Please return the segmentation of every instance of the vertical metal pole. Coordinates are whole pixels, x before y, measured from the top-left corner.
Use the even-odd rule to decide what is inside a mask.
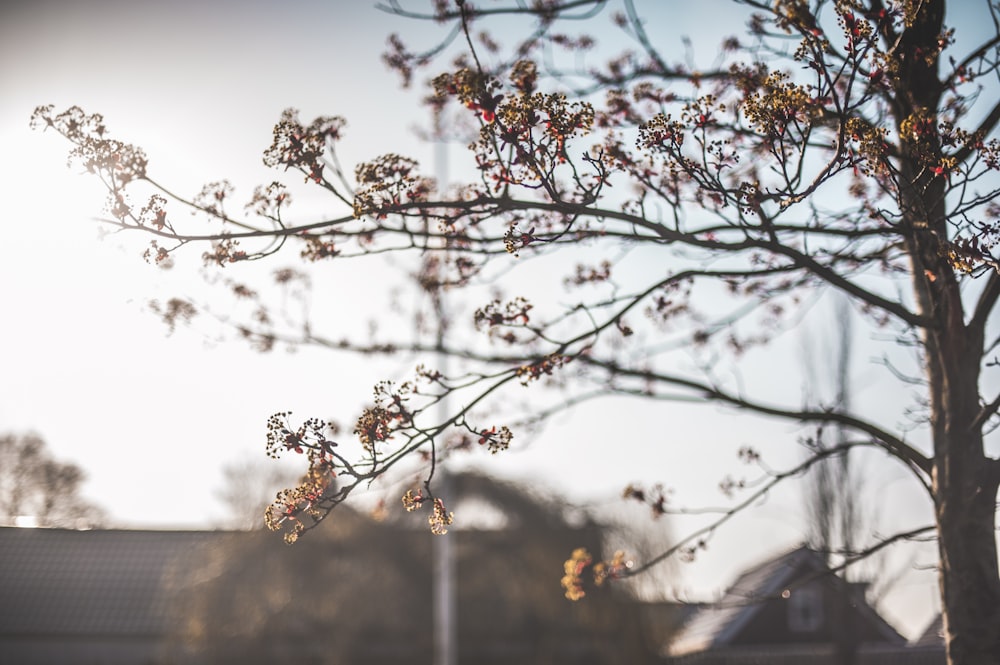
[[[457,665],[457,648],[455,576],[455,561],[453,548],[454,534],[432,536],[432,553],[434,565],[434,665]],[[435,170],[440,192],[446,187],[448,174],[447,155],[448,146],[439,126],[435,130]],[[435,310],[437,318],[437,348],[443,350],[447,324],[447,314],[443,287],[436,293]],[[436,475],[437,491],[444,497],[451,498],[451,480],[443,461],[439,460]],[[439,351],[437,360],[439,372],[447,376],[447,355]],[[440,421],[444,421],[449,416],[446,398],[442,400],[439,404]]]
[[[436,665],[457,665],[457,647],[455,583],[455,563],[453,549],[454,533],[433,536],[434,572],[434,590],[435,654],[434,661]],[[442,495],[449,495],[450,479],[445,471],[438,476],[437,485]]]

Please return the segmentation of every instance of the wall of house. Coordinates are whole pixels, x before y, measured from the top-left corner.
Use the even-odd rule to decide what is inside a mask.
[[[845,589],[841,585],[827,584],[817,581],[805,587],[796,588],[793,584],[788,597],[768,601],[762,609],[731,643],[737,645],[786,644],[794,643],[811,644],[831,644],[846,636],[857,644],[873,644],[885,642],[885,638],[851,599],[844,596]],[[806,627],[811,623],[808,617],[804,618],[799,613],[797,622],[791,615],[803,610],[802,596],[796,597],[796,593],[809,594],[818,604],[807,611],[818,614],[819,619],[814,628]]]
[[[828,605],[820,594],[818,610],[823,619],[816,629],[807,631],[793,631],[789,624],[790,609],[795,609],[789,599],[780,598],[766,602],[750,621],[731,642],[732,645],[755,645],[801,643],[829,644],[833,639],[826,619],[828,615]]]
[[[664,665],[839,665],[838,657],[829,645],[801,645],[792,648],[772,645],[760,647],[748,647],[699,653],[672,659],[667,659]],[[856,665],[945,665],[945,658],[943,650],[926,650],[901,647],[863,650],[858,654]]]
[[[39,638],[0,636],[0,663],[27,665],[79,664],[84,665],[159,665],[163,662],[162,645],[158,637],[123,639],[119,637],[83,636],[60,636],[56,635]]]

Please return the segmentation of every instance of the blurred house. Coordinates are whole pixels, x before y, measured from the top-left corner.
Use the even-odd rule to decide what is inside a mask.
[[[381,522],[344,508],[292,547],[270,532],[89,530],[0,528],[0,664],[140,665],[221,663],[430,664],[433,658],[433,538],[420,518]],[[559,586],[563,561],[576,546],[601,551],[602,528],[586,519],[567,519],[567,510],[514,488],[476,476],[458,476],[452,480],[461,518],[486,507],[488,527],[450,532],[456,561],[458,660],[459,664],[539,663],[731,665],[774,664],[937,665],[944,662],[943,644],[934,625],[923,640],[910,646],[865,600],[863,586],[849,583],[829,571],[822,555],[804,547],[746,569],[718,603],[699,605],[639,603],[613,587],[593,589],[583,603],[566,602]]]
[[[945,639],[943,621],[943,615],[939,612],[932,619],[918,637],[910,643],[913,648],[935,653],[941,654],[940,658],[937,662],[944,663]]]
[[[664,650],[664,655],[670,663],[678,665],[800,665],[944,665],[944,649],[911,645],[866,602],[863,584],[850,583],[829,570],[822,554],[803,547],[766,561],[745,571],[717,603],[707,604],[693,610]]]
[[[27,665],[63,663],[154,663],[161,643],[169,628],[171,612],[170,579],[180,572],[198,568],[196,553],[221,536],[206,532],[165,532],[45,529],[0,527],[0,662]]]
[[[424,526],[411,520],[381,523],[344,508],[292,547],[270,532],[220,532],[28,529],[0,528],[0,663],[35,664],[298,663],[432,663],[432,537]],[[495,505],[503,513],[501,528],[450,532],[456,559],[458,663],[640,663],[653,661],[665,627],[670,625],[669,610],[644,614],[645,606],[609,588],[595,589],[582,604],[565,601],[559,585],[563,562],[575,546],[601,551],[601,529],[592,523],[569,524],[564,510],[506,486],[474,477],[455,477],[456,493]]]

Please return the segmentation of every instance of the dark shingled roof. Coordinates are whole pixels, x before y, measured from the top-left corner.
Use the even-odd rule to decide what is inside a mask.
[[[134,637],[163,635],[170,626],[165,588],[183,578],[175,573],[183,571],[198,546],[224,536],[218,532],[174,531],[81,531],[52,529],[0,528],[0,592],[4,596],[0,608],[0,636],[74,635]]]

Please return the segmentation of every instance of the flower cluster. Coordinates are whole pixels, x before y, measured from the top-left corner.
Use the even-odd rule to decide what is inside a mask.
[[[706,129],[713,124],[715,114],[723,112],[727,109],[724,104],[718,102],[714,95],[710,94],[698,97],[684,106],[681,113],[681,119],[687,126],[702,130]]]
[[[131,216],[132,210],[130,201],[124,191],[119,189],[109,192],[106,200],[105,209],[106,212],[121,222],[125,222],[127,218]]]
[[[269,529],[276,531],[291,523],[291,530],[285,533],[285,541],[293,544],[307,527],[301,516],[308,515],[314,523],[319,522],[330,507],[321,508],[321,502],[329,503],[331,490],[337,476],[337,462],[344,462],[335,451],[339,444],[326,437],[327,432],[335,432],[334,425],[316,418],[307,419],[296,429],[289,424],[290,412],[279,412],[268,418],[266,451],[269,457],[276,458],[286,451],[307,455],[310,464],[300,484],[294,488],[282,490],[265,512],[265,523]]]
[[[197,207],[214,217],[225,218],[224,207],[224,202],[231,197],[235,190],[231,183],[225,180],[208,183],[204,185],[200,192],[194,197],[193,201]]]
[[[726,475],[719,483],[719,491],[727,498],[732,498],[738,492],[746,489],[747,485],[746,479],[740,478],[735,478],[730,475]]]
[[[583,548],[577,548],[572,553],[570,558],[564,562],[564,575],[561,580],[561,585],[565,590],[565,597],[573,602],[582,599],[585,595],[583,575],[587,568],[592,563],[593,559],[587,550]]]
[[[216,265],[220,267],[233,263],[247,259],[247,253],[243,250],[239,248],[239,240],[228,237],[226,237],[212,242],[211,251],[203,252],[202,259],[206,265]]]
[[[494,300],[485,306],[476,310],[474,317],[475,326],[479,330],[493,328],[498,326],[521,325],[526,325],[530,319],[528,312],[532,309],[532,305],[523,297],[518,297],[503,304],[500,300]]]
[[[568,102],[565,95],[534,93],[530,95],[519,95],[502,104],[497,112],[502,128],[498,136],[502,142],[519,146],[525,151],[518,156],[523,160],[535,159],[544,167],[555,161],[566,161],[566,140],[575,135],[585,135],[593,128],[595,114],[593,106],[585,102]]]
[[[479,432],[478,444],[486,446],[490,453],[495,454],[508,449],[513,438],[513,434],[509,428],[505,426],[501,426],[499,430],[494,426],[489,429],[484,429]]]
[[[173,333],[178,322],[186,324],[192,320],[197,313],[195,306],[188,301],[180,298],[172,298],[162,305],[156,300],[151,301],[150,305],[150,309],[161,318],[168,328],[168,333]]]
[[[370,214],[383,218],[395,207],[403,203],[426,201],[434,185],[432,180],[419,176],[416,172],[418,165],[415,160],[392,153],[378,157],[370,162],[360,163],[355,170],[355,179],[361,188],[355,195],[353,207],[355,218]]]
[[[478,71],[467,68],[462,68],[456,72],[442,74],[435,78],[432,83],[437,97],[443,99],[454,97],[469,109],[479,114],[483,122],[488,124],[495,121],[497,105],[503,96],[494,93],[500,88],[500,82],[493,78]]]
[[[508,254],[512,254],[516,257],[519,257],[519,250],[528,246],[539,240],[535,235],[535,227],[531,227],[526,231],[520,231],[516,222],[505,231],[503,239],[505,250]]]
[[[405,404],[408,395],[412,390],[410,383],[405,383],[396,388],[392,382],[382,381],[374,387],[375,404],[363,410],[356,424],[354,432],[365,449],[372,452],[378,444],[389,440],[395,431],[409,426],[412,422],[412,414]]]
[[[960,148],[978,153],[978,157],[986,168],[990,170],[1000,170],[1000,142],[996,139],[984,140],[981,130],[973,132],[957,127],[952,121],[940,121],[939,126],[940,140],[942,147],[947,149]]]
[[[299,122],[297,110],[289,108],[283,111],[281,118],[274,128],[272,145],[264,151],[264,164],[270,167],[284,166],[285,170],[295,168],[306,174],[306,179],[319,183],[323,180],[323,157],[329,142],[337,140],[346,123],[342,117],[319,117],[306,127]]]
[[[538,76],[536,63],[523,59],[512,65],[508,79],[515,93],[506,97],[500,93],[501,82],[492,76],[467,68],[438,76],[433,82],[435,93],[434,104],[440,108],[448,98],[454,98],[478,115],[482,123],[479,139],[473,145],[478,168],[483,171],[485,178],[493,181],[493,188],[498,191],[512,183],[538,187],[550,181],[554,166],[569,161],[566,145],[569,137],[589,133],[594,123],[595,113],[592,106],[585,102],[569,103],[564,95],[535,92]]]
[[[260,216],[277,221],[280,220],[280,208],[289,206],[292,199],[285,186],[281,183],[275,181],[267,186],[257,186],[250,201],[245,207],[249,211],[251,211]]]
[[[154,194],[150,198],[146,206],[143,207],[139,214],[138,219],[139,225],[150,226],[161,232],[165,228],[172,231],[172,227],[168,223],[166,217],[166,207],[167,200],[162,196],[158,194]]]
[[[605,581],[619,579],[624,576],[633,565],[623,551],[616,551],[610,560],[593,563],[593,558],[585,548],[577,548],[572,552],[571,556],[564,564],[564,575],[561,580],[561,584],[565,591],[565,597],[572,601],[579,600],[586,596],[584,574],[590,566],[594,586],[601,586]]]
[[[402,502],[404,509],[408,512],[413,512],[421,508],[426,499],[426,498],[419,489],[415,492],[411,489],[404,494],[402,498]]]
[[[145,178],[148,161],[144,152],[138,147],[116,140],[88,140],[79,144],[77,149],[71,152],[71,158],[78,158],[91,174],[102,170],[109,174],[117,186],[125,186],[131,181]]]
[[[535,362],[524,365],[517,368],[516,373],[519,378],[522,385],[527,385],[533,381],[537,380],[544,376],[551,376],[555,370],[561,367],[570,361],[570,356],[558,354],[550,354]]]
[[[887,160],[888,148],[886,141],[888,130],[883,127],[875,127],[866,121],[856,117],[852,117],[845,122],[845,135],[855,146],[854,150],[858,157],[857,167],[864,175],[875,175],[883,173],[887,170],[888,166]]]
[[[105,138],[106,128],[101,114],[86,114],[81,108],[74,106],[59,114],[53,116],[53,106],[36,107],[31,119],[32,128],[44,127],[54,129],[76,145],[69,155],[70,163],[76,161],[82,164],[90,174],[105,174],[114,190],[126,185],[131,181],[145,178],[148,161],[144,152],[135,146],[121,141]]]
[[[338,256],[342,252],[337,247],[334,241],[325,239],[319,236],[310,234],[302,236],[304,246],[299,255],[305,260],[313,262]]]
[[[638,147],[659,151],[675,152],[680,149],[684,141],[686,126],[681,122],[676,120],[669,114],[660,113],[639,126],[637,143]]]
[[[30,126],[34,129],[41,127],[54,129],[69,139],[74,142],[86,137],[103,137],[107,131],[102,114],[86,114],[79,106],[73,106],[59,114],[53,115],[54,107],[50,105],[36,107],[30,119]]]
[[[652,301],[645,311],[646,315],[655,322],[666,327],[673,320],[690,312],[693,283],[687,280],[675,280],[669,282],[659,289],[652,297]]]
[[[289,423],[290,412],[278,412],[269,417],[267,423],[266,450],[268,457],[279,458],[282,452],[291,451],[301,454],[307,451],[314,451],[324,456],[330,453],[338,444],[328,439],[325,433],[330,430],[330,424],[320,419],[312,418],[307,419],[297,428],[293,429]]]
[[[980,234],[969,238],[960,238],[943,244],[942,251],[951,266],[958,272],[969,274],[973,274],[987,266],[991,266],[995,269],[1000,269],[1000,263],[992,253],[993,249],[1000,243],[1000,235],[994,227],[979,229]]]
[[[442,499],[425,496],[420,489],[415,492],[411,489],[402,496],[402,503],[406,512],[414,512],[422,507],[429,499],[433,509],[428,517],[431,533],[435,535],[443,535],[447,533],[448,527],[452,525],[454,520],[454,513],[448,512]]]
[[[416,367],[415,373],[418,381],[425,382],[429,384],[439,384],[443,383],[444,375],[439,370],[427,367],[426,365],[421,364]]]
[[[848,53],[853,51],[862,43],[871,40],[873,33],[873,28],[871,24],[862,18],[857,17],[853,12],[845,11],[839,15],[839,19],[844,31]]]
[[[447,533],[447,528],[453,524],[454,517],[453,513],[447,511],[443,500],[436,497],[433,501],[433,508],[432,512],[428,517],[428,521],[431,529],[431,533],[435,535],[443,535]]]
[[[917,146],[933,147],[937,144],[938,128],[935,116],[925,108],[916,109],[900,123],[900,137],[905,141]]]
[[[647,490],[637,485],[629,484],[623,492],[623,498],[637,501],[650,506],[654,517],[659,517],[667,512],[667,506],[669,502],[669,494],[660,483]]]
[[[995,139],[984,141],[982,131],[969,131],[955,125],[954,121],[935,116],[924,109],[917,109],[900,124],[900,136],[912,146],[915,154],[935,176],[946,175],[961,167],[954,154],[943,154],[947,151],[958,149],[976,153],[983,166],[989,170],[997,170],[1000,166],[1000,143]]]
[[[571,137],[588,133],[594,124],[595,112],[590,104],[583,102],[568,103],[564,95],[534,93],[516,95],[498,105],[495,111],[495,122],[481,127],[479,140],[472,145],[477,165],[497,193],[513,183],[535,188],[553,184],[553,171],[557,165],[568,162],[567,142]]]
[[[290,530],[285,533],[284,540],[290,544],[295,543],[307,527],[301,516],[306,515],[314,522],[321,520],[323,513],[317,506],[332,482],[332,475],[323,473],[315,467],[310,467],[302,483],[297,487],[280,491],[265,512],[265,524],[269,530],[278,531],[288,524],[292,525]]]
[[[165,247],[160,245],[155,238],[150,241],[150,246],[146,248],[143,253],[143,259],[148,263],[153,263],[158,266],[166,268],[172,267],[172,262],[170,256],[170,251]]]
[[[608,281],[611,277],[611,262],[607,260],[603,260],[598,266],[586,266],[582,264],[577,264],[575,268],[575,274],[571,277],[564,278],[564,284],[568,286],[582,286],[590,284]]]
[[[273,275],[275,283],[282,285],[300,284],[304,288],[309,289],[311,280],[308,273],[298,269],[289,267],[283,267],[274,270]]]
[[[775,0],[773,8],[777,25],[787,33],[791,33],[794,29],[800,32],[814,34],[821,34],[807,0]]]
[[[592,571],[595,585],[600,587],[605,581],[619,579],[625,575],[629,569],[633,566],[633,562],[627,559],[624,551],[618,550],[613,555],[611,560],[599,562],[593,565]]]
[[[781,72],[772,72],[765,78],[759,91],[748,95],[744,100],[742,110],[750,123],[770,139],[776,139],[784,136],[789,126],[793,124],[808,124],[812,116],[820,110],[819,104],[809,90],[790,81],[788,74]]]
[[[604,128],[639,125],[642,121],[626,91],[615,89],[611,89],[606,94],[604,109],[596,115],[596,126]]]
[[[409,52],[399,36],[394,33],[389,35],[387,42],[388,51],[381,58],[388,68],[400,74],[404,88],[409,87],[412,81],[414,64],[426,64],[426,60],[420,58]]]
[[[537,82],[537,67],[533,61],[523,59],[516,62],[512,68],[508,79],[517,91],[528,96],[534,92]]]

